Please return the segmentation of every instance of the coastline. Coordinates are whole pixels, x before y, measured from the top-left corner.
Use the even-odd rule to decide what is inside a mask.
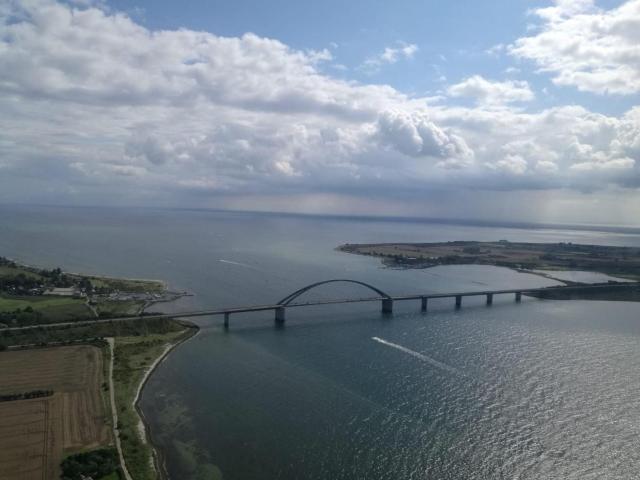
[[[108,280],[121,280],[135,282],[144,282],[161,284],[164,290],[168,290],[168,282],[160,279],[142,278],[136,278],[113,276],[75,272],[63,270],[63,273],[74,276]],[[29,269],[40,270],[46,267],[30,264],[11,257],[3,257],[13,262],[22,267],[25,267]]]
[[[512,242],[507,240],[489,241],[457,241],[426,243],[347,243],[336,246],[335,250],[343,253],[367,256],[378,258],[384,267],[395,269],[426,269],[438,266],[459,265],[485,265],[509,268],[518,272],[537,275],[568,284],[580,284],[585,282],[563,279],[552,274],[553,271],[586,272],[596,273],[611,277],[613,281],[640,282],[640,248],[636,247],[565,243]]]
[[[168,474],[157,445],[153,443],[153,440],[147,420],[139,404],[142,392],[153,372],[158,368],[160,364],[166,360],[171,352],[179,346],[196,337],[200,332],[200,328],[194,323],[182,320],[176,320],[186,327],[183,335],[176,341],[167,345],[160,355],[155,359],[146,371],[138,385],[135,397],[131,403],[138,418],[139,422],[137,430],[143,443],[147,444],[151,449],[152,454],[151,461],[159,479],[164,480],[169,480]]]
[[[91,312],[90,319],[53,322],[53,334],[44,338],[17,338],[4,348],[18,351],[31,346],[35,347],[90,343],[92,339],[103,338],[107,348],[103,350],[103,357],[108,364],[104,373],[109,376],[105,381],[108,386],[107,400],[111,407],[108,416],[112,425],[110,429],[123,480],[168,479],[159,450],[152,440],[148,424],[139,404],[143,390],[152,374],[174,349],[196,335],[201,329],[194,323],[169,316],[161,322],[128,317],[126,312],[115,318],[123,323],[112,324],[114,317],[102,318],[94,307],[88,305],[90,296],[83,303]],[[105,304],[126,305],[138,302],[137,313],[140,317],[154,305],[173,302],[192,293],[171,291],[167,281],[82,274],[63,271],[67,278],[72,278],[75,286],[79,280],[87,280],[111,291]],[[34,275],[38,282],[46,287],[49,277],[39,272],[49,270],[4,257],[0,258],[9,262],[3,274],[10,278],[19,274]],[[6,327],[1,331],[39,331],[41,324],[35,323],[17,327]],[[36,302],[46,294],[28,294],[28,299]],[[63,331],[61,340],[54,332]],[[107,298],[107,294],[100,292],[97,296]]]

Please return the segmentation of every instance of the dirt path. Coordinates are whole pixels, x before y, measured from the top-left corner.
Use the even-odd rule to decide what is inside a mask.
[[[93,305],[91,305],[89,299],[87,299],[85,303],[86,307],[92,312],[95,318],[99,318],[99,315],[97,311]]]
[[[115,392],[113,380],[114,360],[114,347],[115,341],[113,337],[106,338],[109,345],[110,351],[109,383],[110,399],[112,414],[113,429],[115,442],[121,466],[125,479],[126,480],[133,480],[126,467],[122,451],[119,434],[118,425],[117,409],[115,402]]]

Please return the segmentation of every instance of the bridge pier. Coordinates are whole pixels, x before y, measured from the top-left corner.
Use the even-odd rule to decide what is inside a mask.
[[[462,297],[461,295],[457,295],[455,298],[455,307],[460,309],[462,301]]]
[[[427,306],[428,298],[426,297],[421,297],[421,310],[422,312],[426,312],[427,310]]]
[[[278,307],[276,308],[275,309],[275,320],[276,324],[284,324],[285,320],[285,307]]]
[[[224,329],[229,328],[229,323],[230,313],[226,312],[224,314]]]
[[[489,293],[486,297],[486,305],[492,305],[493,301],[493,294]]]
[[[382,313],[389,314],[393,313],[393,299],[389,298],[387,298],[382,300],[382,310],[381,308]]]
[[[516,292],[515,295],[515,301],[517,302],[521,302],[522,292]]]

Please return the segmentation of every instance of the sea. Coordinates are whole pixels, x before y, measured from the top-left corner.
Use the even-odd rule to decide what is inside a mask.
[[[462,308],[455,310],[453,299],[432,300],[426,313],[420,312],[420,301],[395,303],[393,316],[381,314],[379,302],[288,308],[285,326],[276,327],[272,312],[231,315],[229,329],[223,329],[221,317],[198,318],[199,334],[177,347],[155,370],[142,392],[141,408],[167,476],[173,480],[194,479],[637,479],[640,465],[640,304],[627,302],[538,300],[525,297],[517,304],[512,295],[500,295],[488,307],[482,298],[464,298]],[[491,266],[443,266],[426,269],[388,269],[378,259],[336,251],[342,243],[433,242],[456,240],[499,240],[640,246],[639,230],[586,227],[486,224],[434,220],[332,217],[184,209],[29,206],[0,206],[0,255],[28,264],[90,274],[165,280],[171,289],[194,293],[174,303],[156,305],[152,310],[169,312],[274,303],[306,285],[334,278],[363,281],[389,294],[421,294],[457,291],[539,287],[558,284],[557,280]],[[364,286],[334,282],[308,291],[299,301],[371,296]],[[602,281],[606,276],[575,272],[570,279]]]

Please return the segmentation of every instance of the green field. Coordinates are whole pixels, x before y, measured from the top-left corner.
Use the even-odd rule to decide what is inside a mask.
[[[110,290],[115,290],[123,292],[140,293],[163,293],[165,290],[165,285],[163,282],[155,280],[142,280],[104,277],[70,274],[71,277],[81,278],[83,277],[89,279],[95,288],[106,288]]]
[[[98,480],[120,480],[121,477],[120,476],[117,472],[114,472],[109,475],[104,477]]]
[[[94,306],[100,317],[109,317],[114,318],[132,315],[138,315],[141,308],[144,306],[145,302],[140,300],[120,300],[116,301],[112,300],[99,300]]]
[[[163,293],[166,288],[165,284],[161,281],[155,280],[131,279],[87,275],[62,272],[69,277],[77,281],[83,279],[89,279],[94,288],[105,288],[111,291],[117,291],[135,293]],[[29,278],[41,281],[46,283],[47,279],[38,273],[38,269],[17,264],[14,266],[4,265],[0,265],[0,278],[11,279],[22,273]]]
[[[88,320],[98,317],[103,318],[114,318],[139,315],[146,304],[146,300],[118,300],[108,297],[113,293],[132,294],[165,294],[166,286],[162,281],[91,276],[64,272],[60,269],[46,270],[17,264],[0,256],[0,327],[7,326],[11,327]],[[88,296],[83,298],[47,295],[47,291],[53,288],[72,288],[76,293]],[[91,303],[87,305],[85,298],[89,299]]]
[[[43,280],[42,276],[36,273],[25,267],[15,266],[17,267],[12,267],[4,265],[0,265],[0,277],[12,278],[21,273],[28,277],[33,278],[39,280]]]
[[[82,325],[73,325],[51,328],[38,328],[14,331],[0,330],[0,346],[6,346],[25,345],[58,342],[70,342],[83,339],[93,339],[99,337],[132,336],[145,336],[154,333],[164,334],[184,330],[184,326],[170,319],[141,319],[117,322],[110,322]]]
[[[20,325],[36,323],[52,323],[91,319],[95,317],[93,313],[85,304],[83,299],[69,297],[51,296],[14,296],[0,295],[0,313],[12,313],[19,309],[23,311],[29,307],[35,312],[39,312],[42,316],[37,319],[34,317],[31,322],[29,316],[24,316],[20,317]]]

